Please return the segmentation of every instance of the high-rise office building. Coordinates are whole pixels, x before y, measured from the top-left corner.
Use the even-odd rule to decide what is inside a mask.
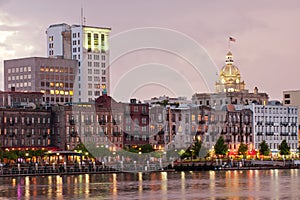
[[[13,90],[17,92],[39,92],[43,93],[43,102],[51,104],[64,103],[73,101],[73,86],[78,63],[76,60],[56,58],[28,57],[29,58],[24,58],[8,60],[4,60],[4,87],[5,91]]]
[[[110,90],[109,84],[110,84],[109,55],[108,37],[111,30],[110,28],[96,27],[80,25],[54,24],[49,26],[46,32],[47,36],[47,53],[49,57],[60,57],[70,59],[78,60],[78,71],[74,85],[74,101],[83,102],[89,102],[93,101],[98,97],[99,97],[103,89],[106,89],[108,95]]]

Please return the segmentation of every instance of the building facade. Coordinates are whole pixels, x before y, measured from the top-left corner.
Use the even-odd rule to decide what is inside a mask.
[[[281,142],[285,139],[291,149],[291,152],[295,154],[299,146],[298,145],[298,108],[293,106],[271,105],[260,105],[252,104],[250,107],[253,113],[253,127],[254,139],[253,141],[255,149],[259,149],[259,145],[264,139],[269,146],[272,153],[277,155],[278,151],[278,148]]]
[[[140,146],[141,145],[149,144],[149,140],[150,136],[149,131],[149,106],[148,104],[139,102],[135,99],[131,99],[129,104],[125,103],[124,104],[124,118],[123,122],[124,142],[124,147]]]
[[[37,105],[41,105],[43,101],[43,93],[39,92],[18,92],[14,91],[14,88],[12,88],[12,91],[6,91],[4,92],[0,91],[0,107],[14,107],[12,108],[21,107],[36,107]]]
[[[248,108],[249,109],[244,108],[238,109],[233,105],[228,105],[226,111],[226,115],[225,119],[221,133],[225,141],[228,146],[230,155],[236,155],[238,154],[238,150],[241,143],[246,144],[248,147],[248,152],[254,152],[254,156],[255,154],[254,136],[253,127],[253,112]]]
[[[56,149],[52,139],[53,138],[52,125],[52,117],[51,110],[42,108],[38,109],[34,108],[0,108],[0,127],[1,125],[0,134],[0,138],[1,146],[2,150],[10,150],[17,149],[21,150],[36,149],[43,149],[47,150]]]
[[[77,70],[77,61],[68,59],[54,58],[28,57],[30,58],[26,58],[7,60],[4,61],[4,87],[5,91],[10,91],[13,87],[15,91],[22,92],[39,92],[43,93],[43,102],[50,104],[55,104],[59,103],[72,102],[74,93],[73,89],[74,87],[75,74]]]
[[[109,28],[80,25],[54,24],[49,26],[46,32],[47,36],[47,52],[49,57],[61,57],[69,59],[73,59],[78,61],[78,69],[76,77],[76,82],[74,86],[75,90],[75,97],[77,102],[92,102],[99,96],[104,88],[105,88],[109,95],[110,87],[110,79],[109,56],[109,52],[108,37],[111,29]]]

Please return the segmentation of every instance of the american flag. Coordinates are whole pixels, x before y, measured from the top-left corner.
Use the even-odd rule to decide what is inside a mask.
[[[235,38],[231,37],[229,37],[229,41],[235,42],[237,40]]]

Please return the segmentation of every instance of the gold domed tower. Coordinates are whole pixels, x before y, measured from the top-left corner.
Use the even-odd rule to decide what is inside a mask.
[[[229,51],[226,56],[225,66],[223,66],[221,70],[219,75],[219,79],[216,83],[215,85],[215,89],[217,93],[236,92],[240,92],[244,90],[245,89],[245,85],[244,81],[241,81],[241,77],[239,69],[233,64],[233,56],[231,52]]]

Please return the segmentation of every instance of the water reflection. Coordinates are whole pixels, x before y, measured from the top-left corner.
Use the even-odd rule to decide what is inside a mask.
[[[230,171],[188,172],[176,172],[170,173],[164,172],[142,173],[124,173],[80,175],[59,176],[19,177],[15,178],[7,177],[0,178],[0,199],[100,199],[183,199],[231,199],[235,200],[244,199],[299,199],[298,189],[300,184],[299,175],[299,170],[293,169],[291,170],[261,170],[239,171]]]

